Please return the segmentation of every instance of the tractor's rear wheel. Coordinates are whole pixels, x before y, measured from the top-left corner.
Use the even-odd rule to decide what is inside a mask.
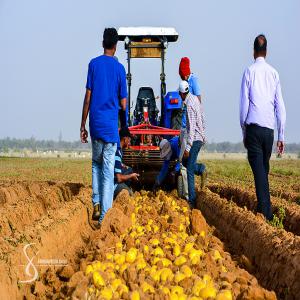
[[[184,184],[182,175],[179,175],[177,179],[177,189],[178,197],[183,198],[185,197],[184,192]]]

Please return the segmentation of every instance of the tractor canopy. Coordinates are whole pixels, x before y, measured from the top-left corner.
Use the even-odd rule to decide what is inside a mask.
[[[120,27],[118,31],[119,39],[121,41],[125,41],[126,37],[128,37],[131,41],[136,42],[141,41],[144,39],[151,39],[154,41],[160,41],[165,39],[168,42],[176,42],[178,38],[178,34],[175,28],[169,27]]]

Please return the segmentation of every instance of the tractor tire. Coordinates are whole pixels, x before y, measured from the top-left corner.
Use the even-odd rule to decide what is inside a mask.
[[[177,178],[177,189],[178,197],[183,199],[185,198],[184,191],[184,184],[182,175],[179,175]]]

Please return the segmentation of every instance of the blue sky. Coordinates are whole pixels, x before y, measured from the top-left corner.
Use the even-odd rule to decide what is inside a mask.
[[[239,90],[243,70],[253,61],[252,48],[254,37],[260,33],[265,33],[268,39],[269,51],[268,60],[279,72],[287,111],[286,142],[300,142],[299,128],[300,96],[299,72],[300,68],[300,1],[292,0],[241,1],[237,0],[219,1],[180,1],[176,0],[154,1],[133,0],[127,1],[25,0],[0,0],[0,102],[1,106],[0,129],[0,139],[7,136],[21,138],[34,136],[38,139],[57,139],[61,130],[64,140],[78,140],[82,105],[85,89],[87,66],[90,59],[102,53],[101,43],[104,27],[137,26],[168,26],[175,27],[179,34],[178,42],[169,45],[166,62],[167,90],[175,90],[179,84],[178,65],[181,57],[186,56],[190,57],[192,70],[200,79],[207,122],[207,134],[209,141],[228,141],[237,142],[241,140],[238,116]],[[139,87],[145,85],[152,86],[158,96],[159,87],[160,61],[147,59],[133,61],[133,99]],[[119,42],[117,54],[120,61],[125,64],[125,53],[123,44]]]

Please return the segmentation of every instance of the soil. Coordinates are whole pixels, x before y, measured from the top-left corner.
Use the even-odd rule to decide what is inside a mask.
[[[270,290],[275,290],[277,295],[281,299],[299,299],[300,291],[300,283],[299,279],[300,273],[300,237],[281,229],[275,228],[267,224],[264,218],[260,215],[256,215],[246,207],[242,208],[212,192],[208,190],[199,193],[197,205],[209,223],[217,228],[217,234],[225,243],[231,253],[241,257],[240,262],[248,271],[255,275],[259,282],[265,287]]]
[[[91,218],[91,188],[78,183],[40,182],[36,181],[12,182],[0,183],[0,201],[1,205],[0,224],[1,237],[0,244],[0,294],[2,299],[101,299],[104,287],[96,286],[92,274],[96,272],[102,275],[106,283],[105,288],[111,289],[112,279],[111,274],[122,281],[128,290],[122,293],[118,290],[112,294],[113,299],[131,299],[133,291],[137,291],[142,299],[167,299],[171,298],[162,293],[162,284],[151,277],[149,269],[153,267],[156,247],[152,241],[156,239],[163,251],[163,257],[171,262],[169,268],[175,275],[182,269],[175,265],[176,256],[172,247],[166,244],[166,239],[174,237],[183,253],[187,243],[193,243],[195,249],[203,252],[200,262],[194,265],[187,259],[185,265],[191,269],[193,275],[177,283],[186,295],[191,295],[196,281],[208,276],[217,294],[225,290],[230,290],[234,299],[296,299],[300,292],[300,238],[292,233],[269,226],[262,217],[253,215],[252,207],[242,208],[224,198],[208,189],[198,194],[198,209],[191,210],[185,201],[178,199],[175,192],[167,193],[160,191],[156,196],[146,191],[137,192],[131,198],[125,190],[117,198],[105,217],[100,229],[96,230]],[[129,252],[134,247],[147,265],[139,270],[136,261],[131,263],[123,273],[114,267],[113,272],[101,272],[94,265],[109,265],[117,254]],[[38,278],[29,284],[19,282],[33,278],[34,270],[33,264],[38,272]],[[146,283],[154,288],[154,292],[146,291],[142,286]],[[157,259],[156,264],[158,272],[165,266]],[[164,284],[170,291],[175,284],[171,281]],[[27,251],[29,259],[24,254],[24,246],[29,245]],[[219,252],[220,258],[216,259],[215,254]],[[144,250],[146,245],[149,249],[149,253]],[[87,272],[88,268],[92,268],[93,272]]]
[[[232,201],[240,207],[246,206],[248,210],[255,212],[257,205],[257,199],[255,193],[252,191],[246,190],[236,186],[232,185],[227,185],[222,182],[222,185],[218,184],[209,184],[208,187],[212,192],[219,194],[222,198],[226,198],[227,200]],[[286,216],[283,223],[285,230],[292,232],[296,235],[300,236],[300,205],[292,202],[287,202],[286,200],[275,197],[271,197],[273,212],[275,215],[280,208],[284,208]]]

